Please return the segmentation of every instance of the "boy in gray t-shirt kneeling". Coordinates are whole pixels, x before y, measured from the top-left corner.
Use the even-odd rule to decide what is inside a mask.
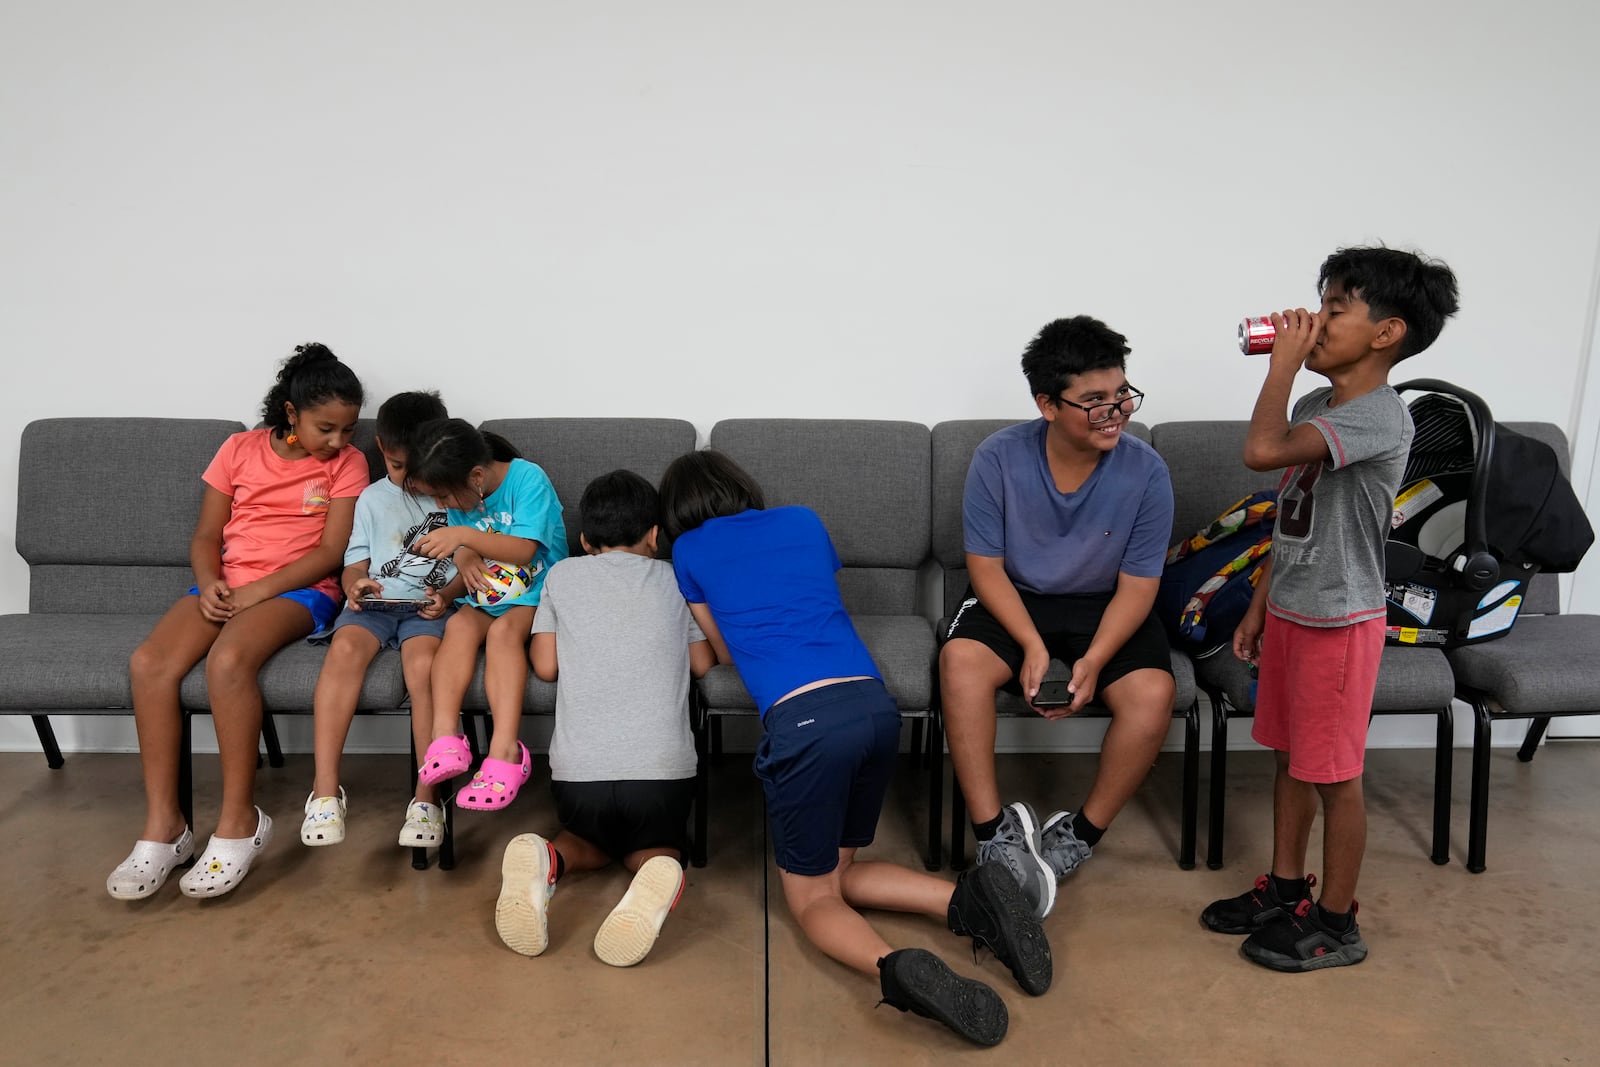
[[[595,934],[594,949],[601,960],[616,967],[637,964],[648,954],[683,888],[683,848],[697,762],[687,707],[689,678],[702,676],[716,660],[680,593],[671,563],[655,559],[658,533],[658,496],[654,486],[632,471],[618,470],[591,481],[580,500],[581,542],[587,554],[558,561],[547,575],[528,655],[536,675],[558,685],[555,726],[549,753],[560,830],[553,842],[531,832],[512,839],[505,852],[495,926],[505,945],[524,955],[539,956],[548,944],[547,907],[558,880],[567,872],[602,868],[615,859],[635,873],[629,889]]]

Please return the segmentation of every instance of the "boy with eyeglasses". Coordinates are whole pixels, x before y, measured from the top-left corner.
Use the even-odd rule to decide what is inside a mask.
[[[944,636],[939,662],[944,715],[953,764],[978,838],[978,863],[999,861],[1013,874],[1040,920],[1053,908],[1058,880],[1090,856],[1100,837],[1143,781],[1168,731],[1175,692],[1167,637],[1152,613],[1172,524],[1173,496],[1167,466],[1153,448],[1124,431],[1144,396],[1127,382],[1127,339],[1093,317],[1081,316],[1050,322],[1026,348],[1021,363],[1041,418],[993,433],[974,451],[963,498],[964,540],[971,587]],[[1045,719],[1061,719],[1097,700],[1112,711],[1096,779],[1078,812],[1057,811],[1040,824],[1032,806],[1021,801],[1002,806],[995,772],[996,692],[1003,687],[1034,703],[1052,657],[1073,665],[1066,705],[1034,707]]]
[[[1278,971],[1299,972],[1360,963],[1369,952],[1357,926],[1355,891],[1367,836],[1362,777],[1367,730],[1386,630],[1384,548],[1414,431],[1409,409],[1387,380],[1395,364],[1429,347],[1458,306],[1456,278],[1447,266],[1407,252],[1378,247],[1341,249],[1321,264],[1318,280],[1321,310],[1293,309],[1271,316],[1277,333],[1244,448],[1244,463],[1258,472],[1284,468],[1271,554],[1248,613],[1234,634],[1234,654],[1259,669],[1252,737],[1276,753],[1272,870],[1241,896],[1215,901],[1202,912],[1202,925],[1221,933],[1249,935],[1241,947],[1247,959]],[[1313,903],[1305,864],[1309,837],[1319,802],[1324,816],[1322,893]],[[1329,379],[1286,413],[1295,376],[1303,366]]]

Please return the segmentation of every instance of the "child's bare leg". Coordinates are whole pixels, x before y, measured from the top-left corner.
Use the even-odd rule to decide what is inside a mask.
[[[1172,674],[1158,669],[1132,671],[1106,688],[1101,697],[1112,712],[1112,722],[1103,740],[1098,768],[1093,785],[1081,808],[1084,818],[1100,829],[1106,829],[1146,779],[1170,728],[1175,689]]]
[[[503,761],[519,762],[518,735],[529,665],[526,652],[535,608],[519,606],[511,608],[489,624],[485,640],[485,687],[493,723],[492,735],[487,755]]]
[[[640,850],[630,853],[623,857],[623,865],[631,873],[637,873],[641,866],[650,859],[660,856],[669,858],[677,862],[682,863],[682,854],[680,850],[675,848],[651,848]]]
[[[378,640],[371,632],[358,625],[345,625],[334,633],[314,691],[314,750],[315,770],[313,793],[315,797],[334,797],[338,795],[342,753],[357,706],[361,687],[368,667],[380,648]]]
[[[565,873],[577,871],[601,869],[609,865],[611,860],[608,854],[591,842],[574,834],[563,828],[553,840],[552,844],[561,857]]]
[[[1362,780],[1359,776],[1344,782],[1316,785],[1316,790],[1321,796],[1324,815],[1324,870],[1319,903],[1329,912],[1348,913],[1353,903],[1366,840],[1366,818]]]
[[[285,598],[271,598],[240,612],[224,625],[207,658],[207,683],[218,742],[222,773],[223,794],[216,835],[227,840],[253,836],[258,825],[253,796],[262,711],[258,674],[266,659],[289,642],[307,636],[314,627],[310,611],[303,605]]]
[[[913,870],[896,864],[878,861],[857,862],[843,859],[844,853],[854,853],[853,849],[841,850],[840,883],[843,899],[854,908],[866,908],[923,914],[944,921],[947,917],[955,884],[926,873]]]
[[[144,840],[175,842],[186,827],[178,799],[178,766],[181,755],[182,717],[179,701],[179,686],[183,677],[206,653],[222,629],[199,614],[199,597],[190,595],[174,604],[130,658],[130,679],[147,806],[146,822],[140,836]]]
[[[478,650],[482,646],[492,618],[483,612],[468,606],[455,611],[448,621],[431,669],[431,687],[433,715],[429,741],[459,733],[461,704],[476,668]],[[427,746],[423,745],[418,754],[420,759]]]
[[[1294,881],[1306,877],[1306,856],[1309,837],[1317,808],[1318,796],[1316,786],[1292,777],[1289,772],[1289,753],[1281,751],[1275,751],[1277,767],[1274,792],[1274,849],[1271,873],[1282,880]]]
[[[840,867],[824,875],[807,877],[780,870],[781,882],[789,909],[812,944],[831,957],[873,978],[879,977],[878,960],[893,951],[863,917],[846,903],[842,891],[844,872],[850,865],[854,849],[840,849]]]
[[[433,722],[432,667],[442,639],[431,636],[414,636],[402,642],[400,648],[403,676],[412,704],[411,724],[416,755],[419,761],[433,739]],[[437,787],[418,783],[415,789],[415,799],[429,804],[437,802]]]

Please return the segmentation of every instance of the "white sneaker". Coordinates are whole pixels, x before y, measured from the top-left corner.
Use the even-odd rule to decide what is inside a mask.
[[[442,842],[444,830],[444,818],[441,806],[413,799],[408,805],[405,820],[398,837],[398,844],[403,847],[434,847]]]
[[[508,947],[525,956],[539,956],[548,946],[547,907],[555,889],[556,871],[555,853],[551,843],[537,834],[527,833],[513,838],[507,846],[502,863],[502,885],[496,907],[495,920],[497,933]]]
[[[146,840],[137,841],[131,853],[107,878],[106,885],[109,895],[119,899],[141,899],[152,894],[162,886],[172,870],[189,859],[193,853],[193,833],[187,826],[177,842],[168,843]]]
[[[666,918],[679,899],[684,884],[683,869],[677,861],[667,856],[655,856],[640,866],[623,898],[599,928],[594,941],[595,952],[603,962],[617,967],[631,966],[641,962],[653,947]]]
[[[205,851],[193,868],[180,879],[180,888],[184,894],[193,897],[218,897],[236,889],[249,870],[254,860],[265,851],[272,838],[272,820],[257,806],[258,824],[255,834],[251,837],[236,839],[224,839],[213,835]]]
[[[304,807],[305,816],[300,831],[301,841],[308,846],[321,846],[337,844],[344,840],[347,805],[346,792],[341,785],[338,797],[321,797],[309,796]]]

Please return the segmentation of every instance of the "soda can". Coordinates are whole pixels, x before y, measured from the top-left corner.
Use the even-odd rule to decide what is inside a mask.
[[[1251,317],[1241,321],[1238,330],[1239,347],[1243,354],[1265,354],[1271,351],[1275,338],[1275,329],[1269,317]]]

